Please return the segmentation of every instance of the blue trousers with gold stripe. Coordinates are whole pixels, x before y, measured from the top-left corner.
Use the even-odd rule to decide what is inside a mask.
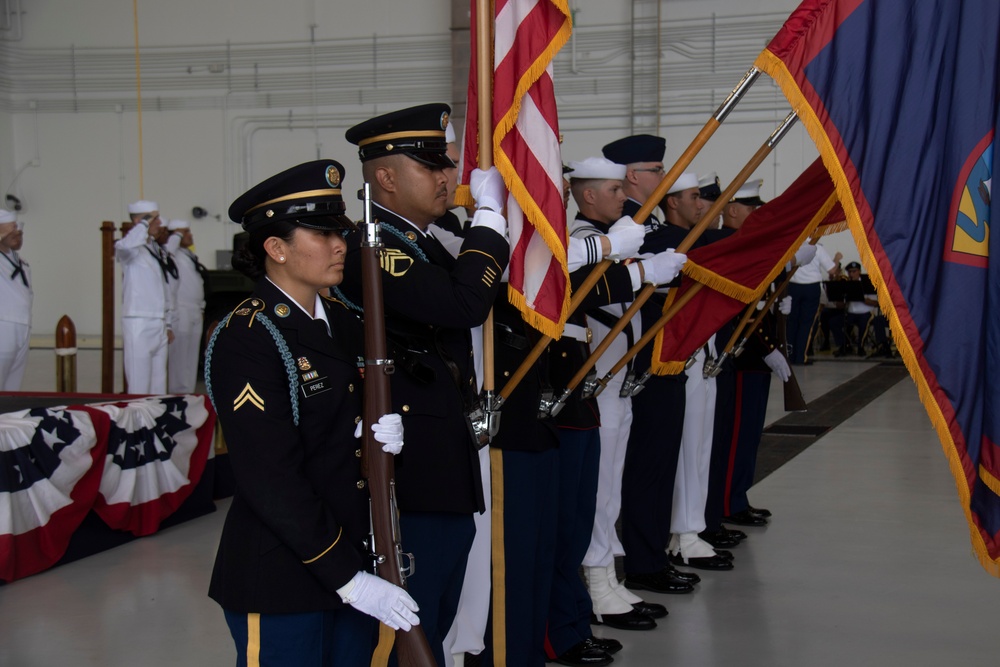
[[[493,539],[493,560],[494,576],[492,620],[484,663],[498,667],[542,667],[545,663],[544,644],[555,557],[558,495],[558,449],[552,449],[540,452],[494,450],[491,459],[502,461],[502,496],[495,485],[493,490],[494,538],[502,538],[502,545]],[[502,537],[496,528],[502,515]]]
[[[367,667],[370,663],[378,623],[372,618],[350,607],[340,609],[316,612],[288,614],[245,614],[225,611],[225,617],[236,646],[238,667]]]

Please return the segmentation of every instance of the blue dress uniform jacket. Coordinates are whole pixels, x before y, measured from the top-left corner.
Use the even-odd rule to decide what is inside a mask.
[[[226,324],[221,324],[208,354],[206,377],[226,441],[236,483],[235,495],[225,523],[208,594],[228,611],[243,613],[293,613],[335,609],[344,606],[336,591],[359,571],[368,567],[361,544],[368,532],[368,493],[360,474],[360,441],[354,437],[362,396],[358,363],[363,338],[360,320],[341,303],[323,300],[333,337],[321,320],[313,320],[269,281],[262,278],[251,297],[239,305]]]
[[[434,237],[424,235],[396,214],[376,205],[373,212],[381,225],[385,254],[382,259],[383,295],[389,350],[397,369],[391,381],[393,410],[403,416],[407,447],[395,460],[398,506],[405,512],[444,512],[470,514],[484,509],[478,453],[464,417],[476,391],[469,329],[485,322],[499,288],[509,253],[508,242],[489,228],[470,227],[458,258],[453,258]],[[345,277],[340,289],[353,304],[361,305],[361,233],[348,235]]]

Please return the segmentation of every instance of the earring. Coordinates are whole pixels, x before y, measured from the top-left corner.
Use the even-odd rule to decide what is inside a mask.
[[[285,257],[284,256],[280,256],[279,258],[279,262],[283,262],[285,261]]]

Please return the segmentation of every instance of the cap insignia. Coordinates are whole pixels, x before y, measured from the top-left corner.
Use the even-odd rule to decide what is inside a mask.
[[[447,112],[443,112],[441,116],[440,123],[441,129],[444,130],[447,128],[449,121],[449,115]]]
[[[339,187],[341,179],[340,171],[334,166],[330,164],[326,171],[326,179],[329,185],[333,188]]]

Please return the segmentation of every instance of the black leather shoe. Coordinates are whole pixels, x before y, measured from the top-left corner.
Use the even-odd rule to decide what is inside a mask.
[[[626,574],[625,585],[629,589],[650,591],[663,594],[686,594],[694,591],[694,586],[689,582],[676,577],[673,573],[665,569],[659,572],[642,574]]]
[[[729,528],[724,526],[720,529],[730,536],[742,542],[744,540],[747,538],[747,534],[743,531],[736,529]]]
[[[575,667],[602,667],[610,664],[614,661],[607,652],[598,648],[589,638],[575,645],[562,654],[555,658],[555,662],[559,664]]]
[[[715,549],[715,554],[720,557],[733,562],[734,558],[732,552],[724,549]]]
[[[612,655],[622,650],[623,646],[618,640],[611,638],[602,638],[593,636],[584,641],[591,643],[596,648],[605,652],[609,655]]]
[[[625,630],[633,630],[640,631],[653,629],[658,627],[654,619],[633,609],[628,612],[619,614],[603,614],[599,616],[595,614],[591,613],[591,623],[595,625],[606,625],[613,628]]]
[[[767,520],[763,516],[752,513],[749,509],[723,518],[726,522],[744,526],[763,526],[767,525]]]
[[[700,583],[701,579],[696,573],[684,571],[676,569],[672,564],[668,563],[664,571],[666,572],[674,578],[694,585],[695,584]]]
[[[752,506],[748,506],[748,510],[750,513],[758,515],[764,518],[769,518],[772,516],[772,512],[770,510],[762,508],[756,508]]]
[[[740,545],[740,540],[734,536],[729,536],[724,529],[710,531],[706,530],[699,533],[699,537],[715,548],[731,548]]]
[[[632,604],[633,609],[653,619],[656,619],[666,617],[669,613],[665,606],[657,603],[652,603],[644,601]]]
[[[680,554],[670,554],[670,560],[676,564],[683,564],[696,569],[711,570],[721,571],[735,569],[732,561],[718,555],[709,557],[695,557],[687,559],[686,564]]]

